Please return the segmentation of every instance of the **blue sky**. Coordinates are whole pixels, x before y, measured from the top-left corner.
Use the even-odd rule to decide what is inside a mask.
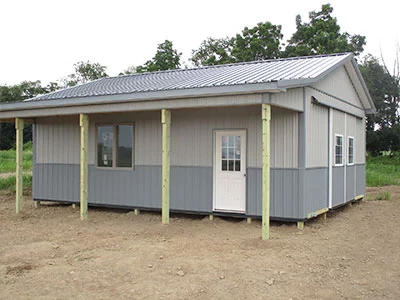
[[[154,55],[158,44],[167,39],[173,41],[174,47],[183,53],[183,60],[188,60],[192,49],[196,49],[204,38],[232,36],[240,31],[246,26],[251,27],[260,22],[269,21],[283,26],[284,39],[287,40],[295,30],[295,17],[299,13],[306,21],[310,10],[319,10],[327,1],[312,0],[306,1],[267,1],[250,0],[244,1],[180,1],[176,0],[162,1],[132,1],[118,0],[108,1],[76,0],[62,1],[34,0],[1,1],[0,8],[1,13],[2,45],[0,49],[0,84],[15,84],[25,80],[41,80],[45,83],[59,79],[73,72],[73,64],[79,61],[87,61],[98,62],[106,66],[109,75],[116,75],[130,66],[142,64]],[[366,52],[380,57],[381,49],[389,69],[393,68],[397,44],[400,40],[400,32],[397,19],[400,8],[400,1],[384,0],[375,5],[368,4],[364,1],[334,0],[329,1],[334,8],[334,13],[343,31],[365,35],[367,39]]]

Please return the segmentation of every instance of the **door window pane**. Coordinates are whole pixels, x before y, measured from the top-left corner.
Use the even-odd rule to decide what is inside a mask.
[[[236,160],[235,163],[235,171],[240,171],[240,160]]]
[[[97,144],[98,152],[98,166],[103,167],[112,167],[113,165],[113,126],[100,126],[102,127],[98,127],[98,146]]]
[[[227,171],[227,160],[222,160],[222,169],[221,167],[222,171]]]
[[[133,125],[118,125],[117,128],[118,135],[117,136],[117,156],[116,160],[117,164],[117,167],[132,167],[133,141]]]
[[[228,164],[229,168],[229,171],[234,171],[234,160],[229,160]]]

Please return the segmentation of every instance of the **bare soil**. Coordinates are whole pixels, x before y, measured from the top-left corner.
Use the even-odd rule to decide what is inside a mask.
[[[298,231],[296,224],[272,223],[270,241],[261,241],[260,220],[255,220],[249,225],[242,219],[216,218],[212,222],[206,217],[178,215],[172,216],[170,225],[162,225],[159,213],[143,213],[136,217],[132,212],[100,209],[89,209],[89,221],[81,222],[79,218],[79,208],[49,202],[35,209],[31,197],[24,197],[24,211],[17,216],[15,212],[13,195],[0,195],[0,299],[349,299],[400,299],[400,186],[383,188],[391,193],[391,201],[367,201],[330,212],[327,219],[316,219],[306,223],[304,230]],[[381,189],[369,189],[368,198],[372,200]]]

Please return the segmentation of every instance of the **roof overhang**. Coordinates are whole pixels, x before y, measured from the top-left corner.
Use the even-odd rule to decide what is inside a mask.
[[[277,82],[270,82],[266,83],[247,84],[231,86],[220,86],[178,90],[156,91],[127,94],[122,94],[73,98],[50,100],[40,100],[36,101],[32,100],[28,101],[13,103],[0,104],[0,120],[9,120],[16,117],[31,118],[42,116],[45,109],[51,115],[60,115],[64,109],[68,115],[73,107],[75,112],[84,107],[86,112],[89,106],[91,111],[85,113],[104,113],[104,105],[110,107],[126,103],[131,104],[147,102],[154,102],[153,109],[159,109],[166,108],[163,104],[164,101],[171,100],[180,100],[196,98],[215,97],[223,96],[270,93],[277,93],[284,92],[286,89],[278,87]],[[218,103],[204,104],[204,107],[218,105]],[[181,101],[184,108],[186,104]],[[95,108],[102,106],[101,110]]]

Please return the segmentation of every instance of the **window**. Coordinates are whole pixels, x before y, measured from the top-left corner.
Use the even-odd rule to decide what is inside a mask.
[[[354,164],[354,137],[348,137],[348,164],[350,165]]]
[[[221,169],[223,171],[241,171],[241,136],[222,136],[222,141],[221,164],[222,162]]]
[[[97,166],[107,168],[133,168],[133,125],[129,124],[121,124],[119,125],[103,125],[97,127]]]
[[[335,165],[343,165],[343,136],[341,135],[335,135]]]

